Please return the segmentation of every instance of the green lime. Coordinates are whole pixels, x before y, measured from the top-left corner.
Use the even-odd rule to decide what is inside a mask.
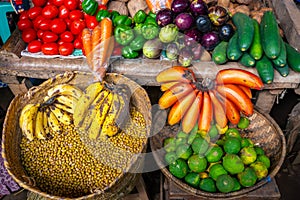
[[[231,154],[236,154],[240,151],[241,147],[241,144],[239,139],[235,137],[229,137],[225,142],[223,146],[225,152]]]
[[[175,139],[174,137],[169,137],[165,139],[164,140],[163,145],[164,147],[171,143],[172,143],[176,140]]]
[[[223,146],[225,142],[225,137],[221,137],[223,138],[217,140],[215,143],[220,146]]]
[[[268,170],[264,163],[259,161],[257,161],[253,163],[249,166],[253,168],[255,172],[258,179],[261,179],[267,176],[268,174]]]
[[[198,127],[198,125],[196,125],[191,131],[189,134],[187,141],[188,144],[192,144],[192,142],[193,142],[195,138],[199,137],[201,136],[197,133]]]
[[[169,169],[170,173],[176,177],[181,179],[182,178],[188,173],[188,166],[185,160],[180,158],[178,159],[174,162],[169,165]]]
[[[182,144],[186,144],[187,142],[187,138],[176,138],[175,140],[175,144],[176,148]]]
[[[223,151],[221,147],[217,146],[213,146],[211,147],[207,150],[207,151],[205,155],[208,162],[212,163],[213,162],[217,162],[221,159],[223,155]]]
[[[216,182],[216,186],[219,191],[223,193],[227,193],[232,191],[233,189],[235,184],[233,179],[230,175],[224,174],[222,175],[221,175],[217,178]]]
[[[234,137],[240,139],[242,139],[240,134],[238,130],[235,128],[230,128],[225,132],[225,136],[227,140],[229,137]]]
[[[242,138],[241,141],[241,148],[250,146],[250,144],[249,139],[245,138]]]
[[[218,130],[216,126],[217,125],[212,125],[208,133],[211,139],[213,139],[217,137],[219,135]]]
[[[195,153],[200,154],[205,154],[205,153],[207,150],[209,146],[209,144],[206,140],[201,137],[196,137],[198,138],[195,138],[192,144],[192,148]]]
[[[270,159],[265,155],[258,155],[257,160],[258,161],[263,162],[268,169],[270,166]]]
[[[256,152],[257,155],[264,155],[265,153],[263,149],[261,147],[255,146],[254,148]]]
[[[195,154],[190,157],[189,158],[187,162],[189,167],[193,172],[197,172],[197,173],[205,171],[205,170],[207,166],[207,162],[206,158],[198,155],[199,154]]]
[[[249,167],[247,167],[244,171],[238,174],[237,175],[239,181],[241,185],[245,187],[249,187],[253,186],[256,182],[257,178],[256,174],[253,168]]]
[[[250,120],[247,118],[242,116],[241,118],[240,116],[240,119],[237,125],[237,127],[241,129],[245,129],[248,128],[249,124],[250,124]]]
[[[178,157],[175,152],[169,152],[165,154],[165,161],[169,164],[170,164],[176,161]]]
[[[191,146],[187,144],[179,144],[181,145],[177,146],[176,150],[176,154],[178,158],[181,158],[187,160],[193,153]]]
[[[223,163],[222,163],[224,168],[231,174],[237,174],[243,171],[244,169],[244,164],[240,158],[235,154],[226,154],[223,158]]]
[[[199,174],[194,172],[191,172],[187,174],[184,178],[186,182],[187,183],[191,186],[195,188],[198,188],[200,182],[200,178]]]
[[[214,164],[214,165],[210,167],[209,174],[210,177],[215,180],[219,177],[218,176],[225,174],[228,174],[228,172],[224,169],[223,165],[218,163],[219,164]]]
[[[187,138],[189,135],[182,131],[180,131],[178,132],[176,137],[179,138]]]
[[[254,147],[245,147],[241,149],[240,153],[240,157],[244,164],[247,165],[252,163],[257,159],[257,155],[255,150]]]
[[[199,186],[200,189],[204,191],[211,192],[215,192],[217,191],[216,187],[215,182],[213,179],[208,177],[209,178],[205,178],[201,179]]]
[[[234,189],[233,187],[232,191],[237,191],[241,189],[241,186],[237,178],[236,177],[232,177],[234,181]]]
[[[176,150],[175,139],[176,138],[171,137],[170,138],[166,138],[164,141],[164,148],[166,152],[171,152]]]

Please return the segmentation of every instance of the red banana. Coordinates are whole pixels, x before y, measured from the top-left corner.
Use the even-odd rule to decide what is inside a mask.
[[[173,86],[177,84],[178,83],[180,83],[178,81],[174,81],[172,82],[162,83],[160,89],[162,90],[160,91],[165,91],[169,89]]]
[[[261,90],[263,87],[263,83],[260,78],[260,77],[248,71],[241,69],[237,69],[231,68],[229,69],[224,69],[219,71],[216,76],[216,80],[217,84],[221,85],[224,84],[234,84],[243,85],[253,89]]]
[[[225,110],[227,119],[231,122],[230,123],[234,124],[234,125],[238,124],[238,123],[240,119],[240,112],[234,103],[229,100],[218,94],[217,93],[217,98],[219,99],[223,106]]]
[[[188,83],[178,83],[172,87],[168,90],[163,93],[158,102],[159,105],[161,109],[165,109],[170,107],[171,106],[176,102],[187,95],[188,94],[195,88],[194,86]]]
[[[252,97],[252,93],[250,88],[242,85],[238,85],[245,93],[251,100]]]
[[[190,107],[186,113],[183,117],[182,124],[182,129],[185,133],[189,133],[193,128],[197,122],[199,115],[202,103],[202,91],[199,91],[195,99]]]
[[[160,83],[165,82],[169,82],[176,81],[181,82],[190,83],[195,81],[195,75],[193,71],[192,70],[185,67],[179,66],[173,66],[175,67],[168,68],[160,72],[156,77],[156,81]]]
[[[168,115],[168,123],[171,125],[177,124],[182,118],[184,115],[188,110],[193,103],[196,97],[196,92],[195,90],[191,92],[188,95],[183,98],[179,100],[174,104],[170,110],[169,114]]]
[[[203,92],[203,97],[202,108],[201,108],[199,117],[198,122],[198,129],[203,132],[207,133],[209,131],[213,117],[213,109],[211,100],[209,95],[208,92]]]
[[[224,108],[220,102],[217,98],[216,95],[216,91],[212,90],[208,92],[213,106],[213,110],[215,122],[221,127],[219,128],[224,128],[227,124],[228,122]]]
[[[217,88],[217,92],[219,93],[227,99],[228,99],[234,103],[241,112],[248,116],[252,115],[253,113],[253,105],[250,98],[237,86],[232,84],[228,84],[224,85],[218,85]]]

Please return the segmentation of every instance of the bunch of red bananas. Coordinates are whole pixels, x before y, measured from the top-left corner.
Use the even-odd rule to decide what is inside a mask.
[[[221,129],[227,126],[228,121],[233,124],[237,124],[239,122],[241,114],[247,116],[253,115],[253,105],[251,101],[252,96],[251,89],[261,90],[263,88],[263,84],[261,80],[257,75],[242,69],[232,69],[234,68],[219,70],[214,81],[208,78],[196,79],[194,72],[191,69],[180,66],[175,66],[162,71],[157,75],[156,79],[161,85],[161,89],[164,93],[160,98],[158,103],[161,109],[166,109],[170,108],[168,116],[168,123],[171,125],[178,124],[181,120],[182,130],[188,134],[198,122],[198,130],[205,132],[209,131],[211,123],[214,121]]]

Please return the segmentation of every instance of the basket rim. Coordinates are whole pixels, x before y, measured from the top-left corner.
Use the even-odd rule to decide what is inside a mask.
[[[282,149],[280,157],[278,163],[269,175],[265,178],[259,181],[253,186],[245,188],[241,190],[228,193],[214,193],[206,192],[202,190],[194,188],[185,183],[171,174],[167,168],[164,164],[161,159],[161,157],[156,151],[153,137],[150,138],[150,143],[151,151],[153,152],[155,161],[166,178],[174,182],[177,187],[186,192],[193,195],[198,197],[217,198],[228,198],[226,199],[241,197],[245,196],[248,193],[261,187],[267,183],[271,181],[272,177],[273,179],[280,169],[284,161],[286,153],[286,142],[285,137],[280,127],[270,115],[266,113],[263,113],[260,109],[255,106],[254,107],[254,111],[266,118],[277,132],[281,139],[282,145]]]

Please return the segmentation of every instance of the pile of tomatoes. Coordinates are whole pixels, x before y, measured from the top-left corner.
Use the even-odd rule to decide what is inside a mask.
[[[82,47],[81,32],[87,25],[84,14],[81,8],[81,0],[32,0],[33,6],[28,10],[21,13],[17,25],[20,31],[22,31],[22,38],[28,45],[28,52],[34,53],[41,52],[46,55],[60,55],[67,56],[73,53],[74,49],[81,49]],[[96,21],[88,23],[97,23]]]

